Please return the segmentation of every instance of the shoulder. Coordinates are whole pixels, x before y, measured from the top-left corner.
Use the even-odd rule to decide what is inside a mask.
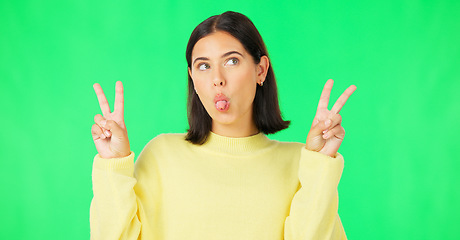
[[[190,143],[185,140],[185,134],[183,133],[170,133],[166,134],[161,134],[157,136],[151,140],[147,143],[146,148],[152,149],[158,148],[162,148],[170,146],[171,147],[180,147],[188,144]]]
[[[184,152],[184,151],[189,143],[185,139],[185,134],[181,134],[177,133],[178,134],[161,134],[157,136],[148,142],[145,146],[141,152],[137,161],[136,160],[137,165],[150,164],[154,162],[162,161],[170,158],[174,156],[179,152]]]
[[[306,147],[305,146],[304,144],[297,142],[291,142],[274,140],[270,140],[272,143],[273,149],[272,147],[270,152],[269,152],[272,157],[286,161],[289,159],[293,162],[298,162],[299,158],[300,159],[302,148]]]
[[[277,149],[277,150],[284,151],[291,151],[298,150],[300,153],[300,151],[304,146],[305,148],[305,144],[297,142],[286,142],[284,141],[270,140],[276,143]]]
[[[185,133],[169,133],[165,134],[161,134],[152,139],[151,142],[168,142],[172,141],[177,142],[187,142],[185,139]]]

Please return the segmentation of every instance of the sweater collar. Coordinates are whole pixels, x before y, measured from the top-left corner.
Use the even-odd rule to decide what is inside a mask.
[[[236,154],[240,154],[253,153],[268,147],[268,146],[274,142],[267,138],[263,133],[259,133],[248,137],[235,138],[222,136],[211,132],[210,133],[206,141],[202,146],[210,150],[219,152],[223,153]]]

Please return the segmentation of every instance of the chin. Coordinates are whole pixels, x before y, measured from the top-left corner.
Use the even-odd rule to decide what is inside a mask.
[[[228,125],[233,123],[236,122],[236,118],[237,119],[234,115],[227,113],[218,112],[211,115],[212,121],[214,121],[220,124],[223,124]]]

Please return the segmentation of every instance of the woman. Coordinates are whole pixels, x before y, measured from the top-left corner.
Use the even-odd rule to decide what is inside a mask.
[[[190,128],[187,134],[162,134],[148,143],[134,165],[134,155],[131,151],[123,118],[123,88],[121,82],[117,82],[114,112],[110,112],[109,106],[101,88],[98,84],[94,85],[103,115],[97,114],[91,131],[99,154],[94,158],[93,175],[93,186],[94,196],[91,206],[91,235],[93,239],[312,239],[346,239],[338,214],[337,186],[343,169],[343,159],[337,151],[344,137],[339,111],[356,88],[352,86],[345,91],[331,109],[327,110],[329,97],[333,82],[329,80],[325,85],[312,126],[305,145],[298,143],[286,143],[269,140],[264,134],[273,133],[286,128],[289,123],[281,118],[278,104],[276,83],[265,46],[256,28],[248,18],[241,14],[233,12],[226,12],[220,15],[211,17],[197,26],[191,35],[186,51],[189,79],[188,111]]]

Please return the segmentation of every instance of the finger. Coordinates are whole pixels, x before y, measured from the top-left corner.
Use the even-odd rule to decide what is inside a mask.
[[[103,134],[107,137],[110,137],[112,135],[110,131],[105,127],[106,123],[106,120],[102,115],[98,114],[96,115],[95,115],[94,119],[95,123],[103,130],[101,130]]]
[[[348,99],[356,89],[356,86],[354,85],[349,86],[339,98],[334,105],[331,110],[331,112],[335,113],[339,113],[342,108]]]
[[[320,136],[324,133],[322,132],[327,129],[326,125],[326,121],[319,121],[318,123],[313,126],[312,127],[309,132],[309,136],[311,134],[313,136]]]
[[[333,80],[331,79],[329,79],[326,83],[323,89],[318,106],[317,110],[322,109],[327,109],[329,101],[330,95],[331,90],[333,86]]]
[[[344,129],[341,125],[337,125],[337,126],[328,131],[327,133],[323,134],[323,139],[329,139],[333,137],[334,137],[340,140],[343,140],[345,134],[345,130]]]
[[[312,124],[311,128],[315,127],[320,121],[319,119],[315,117]]]
[[[110,115],[110,108],[104,93],[101,87],[98,83],[94,83],[93,87],[96,93],[101,110],[104,116],[107,116],[109,113]]]
[[[104,128],[110,131],[113,135],[114,136],[119,138],[123,138],[125,136],[125,132],[115,121],[111,120],[107,120],[102,122],[103,125],[104,123]]]
[[[123,116],[124,106],[124,94],[123,85],[121,81],[117,81],[115,90],[116,92],[115,97],[115,101],[114,112],[118,112],[122,114]]]
[[[340,125],[342,121],[342,118],[340,114],[334,114],[327,119],[324,124],[327,129],[323,130],[323,133],[325,133],[332,129],[338,125]]]
[[[106,137],[103,133],[103,131],[99,125],[95,124],[93,124],[91,131],[93,139],[94,140],[105,139]]]

